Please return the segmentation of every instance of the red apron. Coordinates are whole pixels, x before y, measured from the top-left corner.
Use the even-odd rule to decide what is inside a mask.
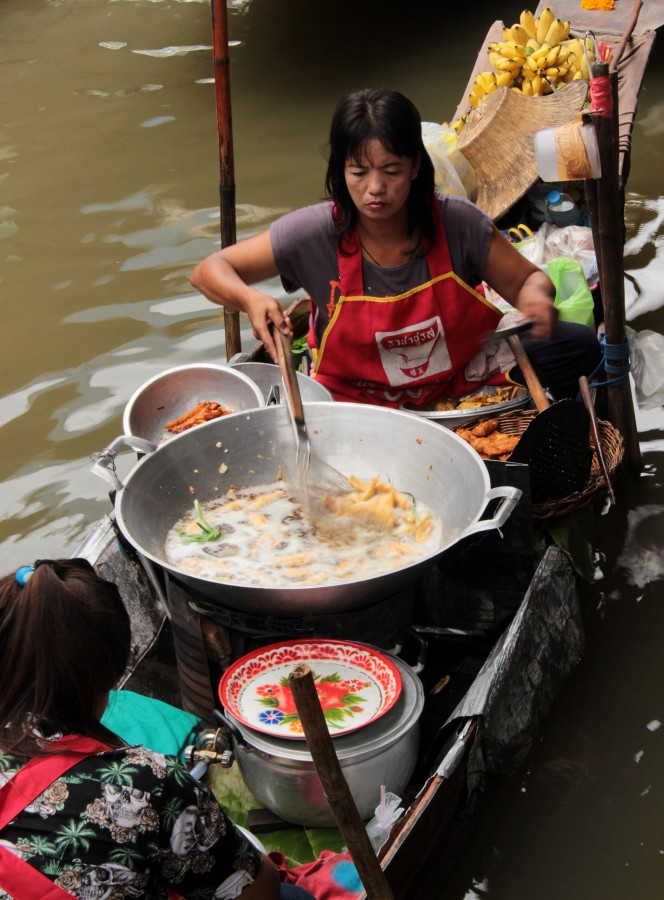
[[[332,392],[336,399],[398,408],[404,403],[419,406],[443,396],[457,397],[476,389],[479,384],[465,380],[464,367],[481,348],[484,337],[495,329],[503,314],[481,294],[471,288],[453,272],[439,204],[433,203],[439,237],[426,256],[431,280],[403,294],[391,297],[363,296],[362,257],[357,230],[349,240],[353,253],[347,257],[337,250],[340,279],[340,294],[316,355],[314,377]],[[348,374],[347,362],[351,358],[353,375]]]
[[[68,770],[86,757],[108,750],[108,746],[94,739],[77,735],[68,735],[53,741],[50,746],[59,750],[49,755],[33,758],[26,763],[14,777],[0,789],[0,832],[37,797]],[[0,845],[0,885],[9,895],[21,900],[71,900],[72,895],[57,885],[28,862]]]

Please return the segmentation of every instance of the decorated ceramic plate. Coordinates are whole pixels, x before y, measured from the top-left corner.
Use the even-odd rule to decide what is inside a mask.
[[[368,645],[345,641],[318,639],[284,641],[247,654],[230,666],[221,679],[219,693],[222,705],[240,722],[251,728],[277,737],[303,739],[304,734],[288,679],[295,664],[306,662],[312,673],[323,712],[331,735],[343,734],[358,729],[382,716],[395,705],[403,686],[398,668],[389,658]]]

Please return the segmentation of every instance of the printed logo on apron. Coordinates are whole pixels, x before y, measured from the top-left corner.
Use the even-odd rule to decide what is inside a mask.
[[[422,322],[394,331],[376,333],[376,341],[381,362],[389,385],[396,386],[408,385],[414,380],[446,372],[451,368],[451,360],[446,343],[442,321],[438,315]]]

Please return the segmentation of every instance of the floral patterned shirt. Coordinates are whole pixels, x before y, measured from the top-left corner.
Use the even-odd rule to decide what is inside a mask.
[[[229,900],[238,896],[255,879],[263,858],[227,817],[209,789],[191,778],[183,762],[137,746],[108,751],[82,760],[54,782],[0,832],[0,844],[29,863],[70,894],[82,900],[137,900],[141,898],[166,898],[168,886],[187,900]],[[0,787],[7,783],[23,764],[0,750]],[[11,897],[0,888],[0,900],[23,900]]]

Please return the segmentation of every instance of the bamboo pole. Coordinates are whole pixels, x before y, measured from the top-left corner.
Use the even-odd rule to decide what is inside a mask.
[[[226,0],[211,0],[213,47],[213,57],[218,143],[221,247],[225,247],[236,242],[235,185],[230,86],[228,39],[228,21]],[[224,310],[226,358],[229,359],[241,350],[241,343],[238,311]]]
[[[327,799],[360,877],[367,897],[373,900],[394,900],[393,895],[378,861],[365,827],[344,776],[334,748],[320,704],[310,668],[306,663],[298,663],[288,677],[309,750]]]
[[[613,365],[628,364],[628,352],[626,344],[624,282],[624,208],[618,170],[617,91],[617,72],[609,76],[608,63],[594,63],[591,68],[592,79],[606,78],[608,86],[603,103],[609,108],[590,112],[597,137],[601,169],[601,175],[597,182],[596,197],[597,220],[593,224],[593,230],[597,237],[600,250],[598,257],[606,342],[611,345],[626,345],[623,360],[612,360]],[[629,379],[613,384],[609,380],[608,399],[609,419],[623,435],[628,465],[637,474],[641,469],[641,457]]]
[[[641,9],[643,5],[643,0],[636,0],[633,7],[630,18],[624,33],[615,51],[614,51],[610,65],[612,71],[616,71],[628,42],[636,26]]]

